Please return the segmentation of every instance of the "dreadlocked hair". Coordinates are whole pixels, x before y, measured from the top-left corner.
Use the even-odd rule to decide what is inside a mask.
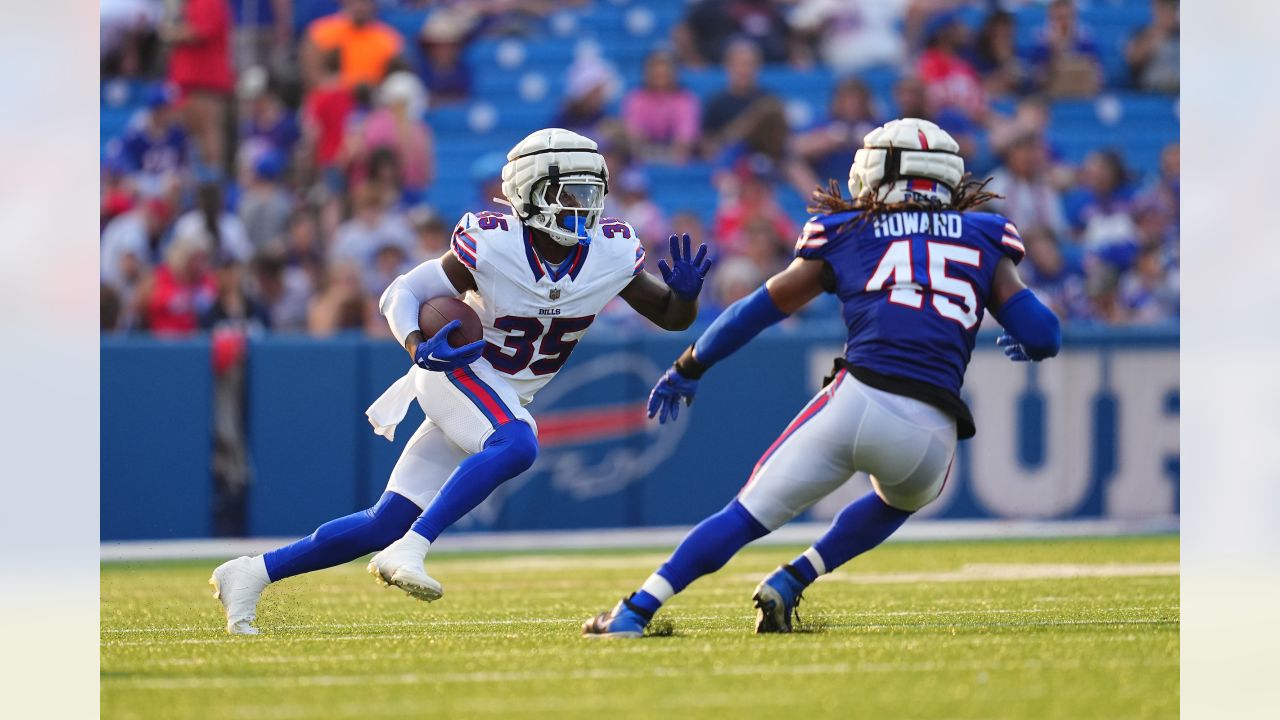
[[[951,203],[945,208],[941,204],[913,200],[895,203],[886,203],[873,193],[865,197],[850,199],[844,197],[838,181],[830,178],[826,187],[819,187],[813,190],[807,212],[824,215],[852,211],[862,211],[854,223],[861,224],[874,215],[892,212],[915,210],[931,211],[950,210],[962,212],[974,209],[992,200],[1003,197],[985,189],[993,178],[977,181],[970,173],[965,173],[953,194]]]

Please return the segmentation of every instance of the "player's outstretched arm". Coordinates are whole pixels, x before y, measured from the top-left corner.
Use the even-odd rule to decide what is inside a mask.
[[[691,404],[700,378],[711,366],[738,350],[766,328],[778,322],[802,307],[822,293],[822,275],[823,261],[797,258],[790,266],[768,280],[764,286],[727,308],[698,339],[682,354],[651,391],[648,407],[649,417],[658,417],[660,423],[678,417],[680,403]]]
[[[1003,257],[996,269],[989,306],[993,314],[1006,331],[996,341],[1010,359],[1016,361],[1037,361],[1056,356],[1061,346],[1061,328],[1057,316],[1034,295],[1021,279],[1012,260]]]
[[[690,236],[686,233],[680,241],[675,234],[670,236],[672,265],[668,266],[665,260],[660,260],[658,265],[663,277],[662,283],[647,273],[641,272],[618,294],[637,312],[665,330],[677,331],[687,329],[696,319],[698,306],[697,301],[712,260],[707,257],[707,246],[700,245],[696,256],[692,253]]]

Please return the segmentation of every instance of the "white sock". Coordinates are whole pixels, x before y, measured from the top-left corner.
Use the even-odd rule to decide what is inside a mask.
[[[260,555],[251,558],[250,570],[262,584],[264,587],[272,582],[266,567],[264,556]]]
[[[664,603],[671,598],[675,594],[674,590],[668,581],[660,575],[655,573],[650,576],[642,585],[641,589],[654,597],[661,602]]]
[[[410,529],[398,542],[403,548],[412,549],[425,558],[431,543],[423,536]]]
[[[801,554],[807,558],[814,568],[818,575],[826,574],[827,570],[823,558],[815,548],[811,547]]]

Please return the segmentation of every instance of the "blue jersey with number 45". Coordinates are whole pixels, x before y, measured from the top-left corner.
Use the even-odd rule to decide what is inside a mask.
[[[824,260],[830,267],[826,284],[840,299],[848,334],[845,355],[848,365],[883,376],[922,383],[958,398],[998,262],[1006,256],[1018,263],[1025,252],[1019,233],[1010,221],[995,213],[944,211],[904,211],[879,214],[863,219],[857,211],[814,217],[807,222],[796,245],[797,257]]]

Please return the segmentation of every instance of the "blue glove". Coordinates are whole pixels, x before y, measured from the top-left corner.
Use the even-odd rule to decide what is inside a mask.
[[[673,367],[662,376],[652,389],[648,401],[648,417],[652,418],[658,415],[660,424],[665,423],[669,417],[673,421],[678,417],[680,403],[683,399],[686,405],[691,405],[697,389],[698,380],[686,378]]]
[[[1013,361],[1018,362],[1034,362],[1034,360],[1027,354],[1019,341],[1010,334],[1006,333],[999,336],[996,341],[997,345],[1003,348],[1006,356]]]
[[[676,295],[687,302],[692,302],[698,297],[706,275],[713,261],[706,258],[708,247],[701,244],[695,258],[691,251],[691,239],[687,232],[683,236],[683,249],[675,233],[670,236],[671,253],[674,267],[668,266],[665,260],[659,259],[658,266],[664,281]]]
[[[443,372],[466,366],[479,359],[485,346],[485,341],[481,340],[456,348],[452,347],[447,339],[448,334],[461,325],[460,321],[454,319],[440,329],[433,337],[419,344],[414,354],[414,362],[420,367],[427,370]]]

